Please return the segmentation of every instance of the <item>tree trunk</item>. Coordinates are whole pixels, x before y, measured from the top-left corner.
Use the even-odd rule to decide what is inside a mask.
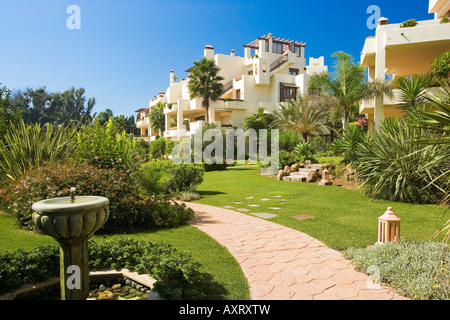
[[[209,123],[209,102],[208,100],[204,100],[203,102],[203,106],[205,110],[205,119],[206,123]]]
[[[341,114],[342,125],[344,130],[347,129],[349,121],[349,113],[347,107],[345,107],[344,109],[343,107],[342,116]]]

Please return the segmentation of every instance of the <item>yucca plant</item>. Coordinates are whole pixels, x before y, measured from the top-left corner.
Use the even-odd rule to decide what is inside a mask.
[[[444,197],[449,186],[449,180],[442,177],[442,173],[448,165],[450,146],[445,144],[431,144],[425,145],[411,142],[418,137],[422,137],[431,134],[428,130],[415,125],[417,119],[411,120],[411,116],[400,119],[386,118],[378,129],[370,136],[365,143],[360,144],[359,156],[357,162],[357,169],[359,177],[363,178],[365,190],[371,197],[413,203],[437,203]]]
[[[22,119],[18,124],[10,123],[0,145],[0,176],[6,176],[11,179],[15,179],[24,174],[27,169],[42,165],[43,163],[58,159],[64,159],[73,153],[75,148],[74,141],[76,131],[76,127],[59,126],[48,124],[44,126],[38,124],[26,125]]]

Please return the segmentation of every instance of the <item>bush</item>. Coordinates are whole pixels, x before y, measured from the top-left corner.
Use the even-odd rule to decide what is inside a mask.
[[[158,193],[165,193],[189,191],[194,191],[198,185],[200,185],[203,181],[204,172],[200,166],[188,164],[176,164],[171,161],[155,161],[153,162],[149,162],[141,166],[139,176],[141,181],[141,185],[147,195]]]
[[[348,249],[345,253],[346,257],[352,260],[357,270],[364,272],[368,272],[374,266],[379,269],[380,281],[394,287],[400,293],[415,299],[423,299],[427,300],[436,299],[450,299],[450,276],[449,271],[450,245],[446,244],[428,241],[420,242],[410,242],[402,241],[398,243],[389,243],[369,249]]]
[[[295,148],[294,152],[298,155],[305,159],[308,159],[308,157],[312,157],[314,153],[314,151],[310,143],[308,142],[300,142]]]
[[[301,162],[301,157],[297,155],[293,152],[288,152],[284,150],[280,149],[279,154],[279,168],[284,169],[285,166],[290,166],[295,163]]]
[[[199,272],[200,264],[191,258],[187,253],[177,250],[169,245],[153,242],[146,242],[123,238],[113,241],[89,241],[89,270],[104,270],[113,269],[120,270],[124,268],[140,273],[148,274],[157,280],[154,286],[154,290],[167,299],[199,299],[205,296],[202,290],[203,275]],[[0,294],[13,290],[23,285],[30,284],[52,277],[59,276],[59,251],[57,245],[49,245],[29,251],[20,250],[12,253],[7,253],[0,255]]]
[[[22,119],[19,124],[11,123],[6,129],[6,133],[0,141],[0,175],[6,175],[13,179],[21,176],[31,167],[39,166],[46,162],[59,159],[63,159],[74,154],[74,143],[76,135],[76,131],[74,127],[70,127],[50,125],[42,126],[40,124],[26,125]]]
[[[183,205],[172,203],[163,197],[144,198],[139,196],[138,184],[130,170],[107,168],[99,168],[92,165],[70,162],[66,164],[51,164],[30,170],[23,178],[12,183],[4,190],[0,192],[0,206],[6,211],[16,216],[21,225],[31,228],[32,204],[43,199],[70,196],[70,187],[76,187],[76,195],[91,195],[104,196],[110,200],[110,216],[107,222],[97,233],[112,232],[130,232],[138,228],[150,228],[171,227],[186,222],[194,216],[193,211]]]
[[[410,116],[402,119],[395,119],[389,118],[383,121],[379,128],[369,138],[366,142],[359,145],[359,156],[355,167],[359,177],[364,179],[364,189],[369,196],[376,198],[413,203],[437,203],[444,198],[450,186],[450,181],[442,174],[448,166],[450,148],[449,144],[436,144],[432,145],[415,143],[416,138],[433,137],[431,132],[418,126]]]
[[[108,123],[102,126],[96,122],[92,125],[83,127],[78,134],[76,145],[80,161],[84,161],[89,164],[103,168],[111,168],[130,169],[135,170],[145,159],[145,148],[138,141],[134,139],[132,134],[118,133],[112,128],[108,127]]]
[[[400,24],[400,28],[413,27],[417,25],[418,23],[415,19],[412,19],[405,21]]]
[[[302,140],[298,134],[294,132],[290,131],[279,130],[279,150],[284,150],[288,152],[293,152],[295,148]]]
[[[348,126],[343,132],[341,137],[330,144],[329,149],[334,155],[343,157],[343,163],[351,163],[356,161],[358,157],[358,151],[360,148],[360,144],[366,141],[366,134],[361,126]]]
[[[163,159],[163,158],[166,153],[166,148],[167,142],[165,138],[160,137],[151,143],[150,146],[149,152],[152,158],[157,159]]]

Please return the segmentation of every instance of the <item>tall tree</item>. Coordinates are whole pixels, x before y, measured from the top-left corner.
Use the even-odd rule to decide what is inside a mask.
[[[206,112],[205,118],[206,122],[209,122],[209,109],[211,101],[217,101],[223,92],[223,85],[220,81],[225,79],[219,75],[220,68],[216,66],[215,62],[204,57],[198,61],[194,61],[194,66],[189,69],[190,73],[188,77],[189,80],[188,87],[191,99],[196,98],[202,98],[202,105]]]
[[[363,100],[372,99],[382,94],[392,97],[392,87],[383,79],[378,79],[372,82],[366,82],[366,71],[363,66],[354,62],[352,56],[343,52],[336,52],[331,56],[337,58],[333,67],[333,73],[330,74],[326,72],[312,75],[310,79],[309,86],[310,90],[317,91],[330,99],[334,107],[334,111],[340,113],[343,130],[347,128],[350,117],[350,110],[359,104]]]
[[[110,118],[114,116],[113,113],[114,112],[110,109],[108,108],[103,111],[102,111],[96,116],[95,121],[99,123],[102,126],[109,121]]]
[[[162,136],[162,133],[165,129],[165,121],[164,108],[166,104],[161,102],[158,102],[156,106],[152,108],[149,114],[150,122],[151,126],[155,129],[159,131],[159,136]]]
[[[18,123],[20,119],[20,109],[14,106],[11,102],[11,92],[8,88],[4,86],[0,86],[0,139],[1,141],[7,130],[7,127],[11,121],[11,123]]]

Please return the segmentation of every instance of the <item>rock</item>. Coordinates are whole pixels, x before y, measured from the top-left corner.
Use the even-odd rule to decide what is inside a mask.
[[[308,165],[312,164],[311,161],[312,160],[307,160],[306,159],[305,164]]]
[[[285,170],[283,170],[285,175],[289,175],[291,171],[290,166],[286,165],[284,169]]]
[[[121,288],[121,284],[116,284],[112,286],[112,290],[115,290]]]
[[[320,176],[319,172],[318,172],[315,170],[310,170],[308,173],[308,175],[306,179],[306,182],[316,182],[317,180]]]
[[[100,285],[98,289],[98,292],[102,292],[106,290],[106,286],[104,285]]]
[[[282,180],[282,179],[285,175],[283,170],[279,170],[277,176],[277,180]]]
[[[299,168],[304,168],[305,166],[305,164],[303,163],[299,163]]]
[[[295,172],[298,171],[298,170],[300,166],[300,164],[298,163],[293,163],[295,164],[291,165],[291,172]]]
[[[115,296],[112,292],[108,291],[103,291],[98,294],[97,300],[112,300],[116,297]]]

